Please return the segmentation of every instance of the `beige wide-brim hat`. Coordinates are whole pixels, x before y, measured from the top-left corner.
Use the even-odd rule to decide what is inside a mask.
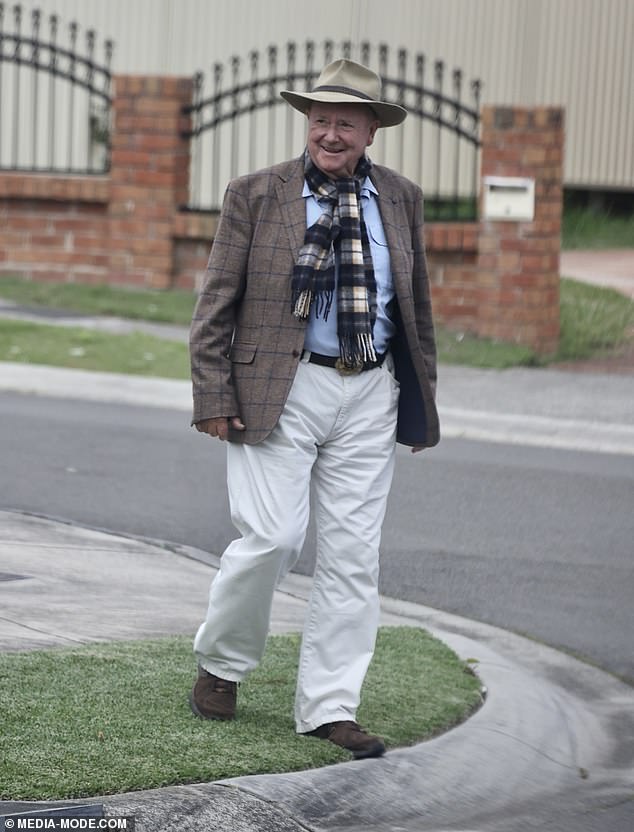
[[[312,92],[302,93],[285,89],[279,94],[293,107],[306,115],[313,102],[332,103],[367,104],[376,114],[382,127],[394,126],[403,122],[408,113],[403,107],[380,100],[381,92],[381,80],[377,74],[363,65],[347,59],[337,59],[326,66],[322,71]]]

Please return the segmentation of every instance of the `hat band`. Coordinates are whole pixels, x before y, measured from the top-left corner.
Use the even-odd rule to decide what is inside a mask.
[[[313,93],[315,92],[328,91],[345,93],[372,102],[374,101],[373,97],[365,94],[355,89],[343,86],[331,85],[321,85],[313,89]]]

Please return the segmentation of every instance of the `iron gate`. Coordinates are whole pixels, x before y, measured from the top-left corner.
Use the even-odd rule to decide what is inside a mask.
[[[79,54],[79,26],[73,22],[68,25],[66,46],[59,43],[60,23],[57,15],[51,15],[46,22],[37,8],[27,16],[20,5],[14,5],[9,12],[5,3],[0,2],[0,141],[0,169],[13,171],[98,174],[108,171],[109,160],[111,60],[114,44],[108,39],[104,45],[104,64],[95,60],[96,36],[93,30],[85,31],[85,50]],[[44,26],[48,29],[48,36],[41,31]]]
[[[336,49],[333,40],[323,43],[323,60],[317,61],[318,45],[308,40],[302,49],[295,43],[288,43],[284,51],[273,45],[266,52],[252,51],[247,58],[233,57],[226,65],[215,63],[212,72],[212,90],[208,93],[205,75],[199,71],[194,78],[194,101],[183,113],[191,117],[192,127],[185,135],[191,139],[191,181],[189,211],[217,211],[228,179],[298,155],[303,147],[305,128],[300,116],[278,95],[281,89],[310,90],[324,65],[339,56],[356,59],[371,67],[375,61],[383,81],[383,99],[407,108],[410,116],[402,126],[379,132],[370,152],[372,159],[395,168],[423,186],[426,196],[426,216],[431,219],[461,220],[475,218],[478,186],[481,81],[473,79],[466,90],[462,70],[456,69],[449,73],[443,61],[438,60],[430,67],[425,55],[417,54],[412,58],[404,48],[392,53],[386,44],[374,48],[366,41],[357,46],[346,40]]]

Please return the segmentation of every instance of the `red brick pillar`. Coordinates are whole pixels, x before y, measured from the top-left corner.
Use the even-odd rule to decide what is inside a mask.
[[[535,182],[534,219],[515,221],[486,219],[482,209],[478,246],[478,279],[481,303],[478,316],[478,333],[486,337],[524,344],[545,355],[556,351],[559,334],[559,265],[562,199],[564,131],[562,109],[549,107],[525,108],[488,106],[482,110],[482,148],[481,171],[483,183],[487,176],[529,178]]]
[[[187,203],[189,182],[189,140],[182,138],[181,132],[189,126],[189,119],[181,115],[182,106],[192,103],[192,82],[190,78],[131,76],[114,76],[113,127],[110,181],[110,259],[111,281],[155,288],[165,288],[171,285],[173,272],[173,221],[179,205]]]

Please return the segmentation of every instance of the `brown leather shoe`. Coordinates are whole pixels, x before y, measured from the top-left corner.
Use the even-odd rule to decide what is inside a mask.
[[[190,707],[194,714],[204,719],[215,720],[231,720],[235,717],[237,693],[237,683],[222,679],[209,673],[199,666],[197,680],[189,697]]]
[[[315,736],[329,741],[352,752],[354,758],[359,759],[371,757],[377,757],[383,755],[386,749],[384,743],[379,737],[370,735],[354,721],[340,721],[331,723],[327,723],[309,732],[305,732],[310,736]]]

